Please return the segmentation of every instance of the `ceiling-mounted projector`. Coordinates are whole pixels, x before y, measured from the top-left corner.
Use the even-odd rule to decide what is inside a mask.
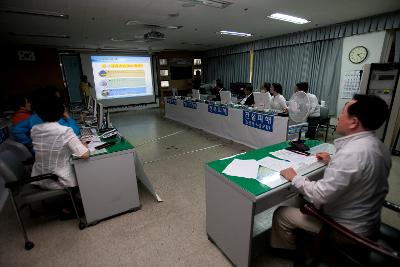
[[[163,33],[155,31],[151,31],[149,32],[144,34],[144,39],[147,40],[156,41],[163,40],[165,39],[165,35]]]

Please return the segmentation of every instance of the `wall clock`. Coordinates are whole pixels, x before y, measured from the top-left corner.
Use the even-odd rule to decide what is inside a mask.
[[[349,53],[349,59],[352,63],[357,64],[361,63],[362,62],[367,58],[368,52],[367,48],[363,46],[355,46]]]

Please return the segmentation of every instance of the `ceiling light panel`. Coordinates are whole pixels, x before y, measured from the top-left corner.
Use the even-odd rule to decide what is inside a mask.
[[[222,9],[234,3],[230,2],[221,0],[181,0],[180,1],[190,5],[183,6],[186,7],[191,7],[194,5],[202,5],[210,7],[218,8]]]
[[[68,19],[69,17],[69,15],[57,12],[48,11],[42,10],[31,10],[27,9],[9,8],[0,9],[0,12],[16,14],[25,15],[31,15],[38,16],[51,17],[55,18]]]
[[[249,33],[245,33],[230,31],[222,30],[218,32],[220,33],[218,34],[225,35],[229,35],[243,37],[250,37],[253,35]]]
[[[275,20],[280,20],[297,24],[303,24],[312,22],[306,19],[293,16],[280,13],[274,13],[270,15],[269,14],[268,18],[277,19]]]
[[[19,33],[9,32],[9,34],[13,36],[30,37],[36,37],[53,38],[57,38],[66,39],[70,38],[69,35],[64,34],[58,35],[60,34],[50,34],[32,33]]]

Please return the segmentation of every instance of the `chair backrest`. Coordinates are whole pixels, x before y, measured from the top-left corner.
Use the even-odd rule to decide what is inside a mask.
[[[10,182],[15,181],[21,179],[25,177],[25,169],[22,163],[19,159],[15,152],[8,150],[2,150],[4,151],[0,151],[0,171],[5,182]]]
[[[14,152],[17,156],[21,162],[25,161],[31,158],[32,158],[32,154],[26,146],[14,140],[12,140],[9,138],[3,142],[0,146],[0,150],[8,150]]]
[[[330,118],[329,117],[329,111],[328,107],[324,106],[321,106],[320,109],[320,123],[328,123]]]

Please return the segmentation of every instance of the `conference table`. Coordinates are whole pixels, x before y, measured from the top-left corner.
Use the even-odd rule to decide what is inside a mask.
[[[81,195],[85,216],[85,222],[80,222],[80,228],[96,224],[100,221],[128,212],[137,210],[141,207],[138,190],[137,179],[139,179],[142,183],[156,199],[160,203],[162,200],[155,191],[154,187],[147,176],[144,171],[143,166],[133,145],[128,142],[125,138],[117,138],[110,141],[115,141],[115,144],[93,154],[87,159],[73,158],[72,162],[75,172]]]
[[[259,148],[275,144],[287,140],[288,122],[288,117],[275,116],[267,113],[258,112],[254,110],[238,108],[227,106],[181,99],[171,98],[165,98],[165,118],[171,119],[190,126],[233,141],[239,143],[243,144],[252,148]]]
[[[247,160],[253,159],[259,160],[271,155],[270,153],[289,147],[288,141],[277,144],[207,163],[205,167],[206,214],[206,229],[208,237],[224,254],[235,266],[249,266],[251,263],[254,220],[255,215],[273,207],[293,197],[299,195],[290,183],[280,177],[278,172],[275,172],[280,180],[280,182],[270,187],[256,179],[252,179],[228,175],[222,172],[234,159]],[[321,178],[325,165],[320,162],[317,162],[302,169],[298,174],[305,175],[312,180]],[[307,140],[306,144],[311,147],[318,145],[320,142],[316,140]]]

